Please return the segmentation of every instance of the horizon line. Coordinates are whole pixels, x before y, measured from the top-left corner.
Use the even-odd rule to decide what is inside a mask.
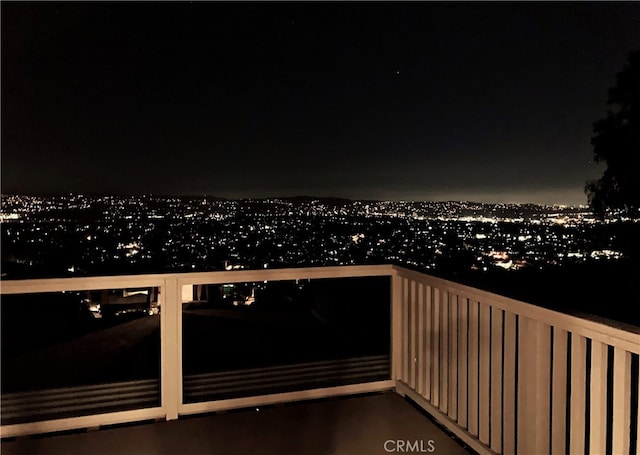
[[[588,203],[581,204],[569,203],[520,202],[484,202],[476,200],[466,199],[431,199],[397,198],[386,199],[372,198],[357,198],[331,195],[319,196],[315,195],[301,194],[286,196],[281,195],[233,197],[219,196],[208,193],[193,193],[179,194],[146,192],[142,193],[85,191],[43,192],[19,192],[9,191],[0,193],[0,196],[52,197],[73,196],[110,197],[153,197],[176,198],[211,198],[230,201],[289,199],[299,199],[320,200],[327,199],[340,200],[352,202],[416,202],[439,203],[466,203],[492,205],[514,205],[518,206],[531,205],[537,206],[584,207],[589,207]]]

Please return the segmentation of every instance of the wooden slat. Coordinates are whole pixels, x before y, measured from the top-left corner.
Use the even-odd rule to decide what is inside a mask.
[[[568,335],[565,330],[554,328],[552,377],[552,421],[551,454],[565,454],[567,445],[566,435],[567,399],[567,372],[568,350]]]
[[[409,370],[409,298],[408,300],[409,284],[408,279],[404,278],[402,281],[402,319],[403,323],[402,336],[402,381],[408,384]]]
[[[392,276],[391,303],[392,307],[391,311],[392,321],[391,344],[392,380],[400,380],[402,371],[402,319],[403,321],[402,312],[403,308],[402,301],[402,278],[398,276]]]
[[[468,396],[468,383],[467,379],[468,361],[468,300],[460,295],[458,302],[458,331],[459,335],[458,350],[458,406],[457,419],[458,423],[461,427],[466,429],[468,425],[468,414],[467,410]]]
[[[426,359],[425,366],[425,386],[424,395],[427,400],[431,400],[432,396],[432,387],[433,383],[432,381],[433,347],[432,349],[434,332],[433,319],[432,296],[433,290],[431,286],[425,286],[425,325],[426,329],[425,346]]]
[[[613,399],[612,454],[628,454],[630,449],[631,401],[629,397],[631,396],[631,353],[622,349],[614,348],[613,373]]]
[[[587,339],[579,335],[572,334],[571,345],[571,379],[570,414],[570,437],[569,454],[583,454],[585,450],[586,395],[586,349]]]
[[[516,334],[517,316],[513,313],[509,312],[505,312],[504,319],[504,358],[503,413],[503,454],[514,454],[516,446],[516,382],[517,362],[516,351],[517,339]]]
[[[448,330],[449,326],[448,322],[449,316],[448,293],[444,291],[440,293],[440,306],[442,314],[440,327],[441,331],[440,344],[441,342],[441,358],[440,362],[441,366],[440,379],[440,408],[442,412],[446,414],[448,411],[448,407],[449,367],[449,341]]]
[[[520,317],[519,322],[519,343],[517,402],[516,414],[517,418],[517,453],[550,453],[550,434],[551,416],[550,409],[551,385],[550,372],[551,366],[550,327],[537,321]]]
[[[416,370],[417,362],[417,324],[418,320],[417,316],[416,287],[416,282],[412,280],[410,281],[409,296],[409,326],[410,330],[409,337],[410,347],[409,358],[409,380],[408,384],[415,390],[417,385],[416,383],[417,369]]]
[[[550,447],[551,409],[550,404],[551,392],[551,328],[547,324],[531,321],[533,324],[534,336],[536,341],[535,352],[535,375],[532,376],[535,382],[533,388],[535,392],[534,403],[535,435],[535,453],[549,453]]]
[[[478,355],[479,333],[479,306],[477,301],[469,301],[469,308],[468,312],[469,324],[469,335],[468,344],[469,352],[468,375],[468,384],[469,388],[468,395],[468,428],[470,433],[475,436],[478,436],[479,423],[478,418],[479,392],[478,385],[479,359]]]
[[[441,321],[439,290],[436,288],[432,288],[433,292],[432,304],[433,308],[433,320],[432,325],[433,329],[432,350],[432,388],[431,403],[438,408],[440,404],[440,360],[441,356],[440,347],[440,319]]]
[[[592,341],[591,350],[591,372],[590,395],[590,430],[589,449],[590,453],[605,453],[606,449],[606,408],[607,386],[607,352],[608,346],[602,343],[596,341]]]
[[[426,364],[425,345],[426,330],[425,325],[425,312],[424,289],[425,286],[421,283],[418,283],[417,294],[417,303],[418,307],[417,318],[418,341],[417,360],[418,358],[417,367],[417,392],[422,396],[424,396],[425,384],[425,362]]]
[[[534,369],[535,353],[535,341],[533,338],[532,321],[524,317],[520,317],[518,327],[518,344],[519,348],[518,359],[518,374],[516,414],[517,418],[517,453],[532,453],[535,446],[535,426],[533,410],[534,409],[535,385],[531,383],[535,373]]]
[[[457,328],[458,304],[458,296],[449,292],[449,362],[449,384],[448,388],[449,392],[449,398],[448,415],[453,421],[457,420],[457,411],[458,371],[458,332]]]
[[[480,302],[480,307],[479,358],[479,412],[478,416],[479,420],[479,440],[489,446],[490,438],[490,365],[491,343],[490,330],[491,332],[491,320],[490,307],[486,304]]]
[[[502,453],[502,404],[503,384],[502,380],[503,358],[503,311],[499,309],[491,309],[491,380],[490,437],[491,449],[497,453]]]

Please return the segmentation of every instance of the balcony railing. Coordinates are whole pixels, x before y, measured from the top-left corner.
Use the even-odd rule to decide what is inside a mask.
[[[44,369],[39,376],[55,378],[60,368],[64,374],[81,350],[85,360],[92,343],[103,347],[100,360],[111,361],[108,354],[134,333],[146,351],[128,354],[132,377],[115,376],[106,383],[99,375],[67,384],[32,381],[15,380],[15,391],[3,376],[1,437],[7,437],[152,419],[174,420],[184,415],[315,398],[394,389],[415,402],[477,452],[513,454],[565,453],[618,454],[638,453],[638,389],[640,334],[632,328],[623,328],[546,309],[396,266],[384,265],[246,271],[2,281],[2,296],[118,289],[150,289],[148,302],[160,310],[144,318],[104,329],[99,335],[88,333],[76,340],[60,342],[67,347],[63,354],[49,349],[39,353],[27,352],[23,357]],[[312,348],[305,343],[318,337],[311,325],[302,327],[294,339],[277,341],[271,346],[256,346],[281,356],[275,364],[265,363],[259,355],[249,358],[243,346],[225,346],[226,338],[215,338],[216,328],[203,323],[210,314],[233,318],[234,314],[206,308],[198,304],[203,285],[342,279],[360,277],[386,277],[388,289],[384,312],[376,305],[353,307],[360,324],[335,329]],[[286,352],[288,345],[300,344],[310,352],[329,353],[333,342],[345,353],[341,356],[294,358]],[[220,345],[234,354],[225,364],[217,354]],[[367,335],[373,331],[384,338],[381,346],[374,347]],[[259,328],[251,326],[246,333],[260,341]],[[3,360],[3,369],[23,365]],[[156,373],[151,353],[158,358]],[[231,321],[224,330],[235,331]]]

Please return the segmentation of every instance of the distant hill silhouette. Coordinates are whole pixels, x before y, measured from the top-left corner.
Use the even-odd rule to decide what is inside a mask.
[[[306,203],[317,201],[322,204],[332,206],[342,206],[352,204],[356,202],[367,204],[372,204],[384,202],[396,202],[438,204],[464,204],[482,206],[516,206],[523,209],[534,210],[542,208],[546,209],[563,207],[576,208],[576,205],[564,204],[515,203],[481,202],[469,200],[447,200],[411,199],[355,199],[333,196],[322,196],[324,197],[306,195],[286,196],[279,196],[275,195],[263,197],[224,197],[208,194],[177,194],[143,193],[138,194],[111,192],[17,192],[8,190],[2,192],[2,196],[21,196],[51,198],[58,197],[82,196],[97,198],[102,197],[125,198],[147,198],[166,199],[199,200],[256,203],[277,200],[290,202],[295,204]]]
[[[317,201],[325,205],[332,205],[336,206],[352,204],[355,201],[347,198],[335,197],[317,197],[305,195],[301,195],[299,196],[294,196],[281,198],[277,198],[290,202],[295,203],[308,203],[313,201]],[[266,198],[269,199],[274,199],[272,198]]]

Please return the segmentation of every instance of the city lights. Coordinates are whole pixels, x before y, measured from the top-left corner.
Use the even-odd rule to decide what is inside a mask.
[[[430,270],[452,261],[461,269],[476,270],[536,268],[591,261],[616,260],[623,257],[614,234],[593,237],[599,229],[613,229],[620,218],[605,222],[597,221],[586,207],[486,204],[470,202],[346,201],[332,204],[318,198],[234,200],[145,196],[75,196],[41,197],[8,195],[2,197],[2,241],[6,261],[33,267],[58,267],[63,275],[129,270],[158,271],[254,269],[272,267],[311,266],[382,263],[394,262]],[[87,213],[99,215],[87,222]]]

